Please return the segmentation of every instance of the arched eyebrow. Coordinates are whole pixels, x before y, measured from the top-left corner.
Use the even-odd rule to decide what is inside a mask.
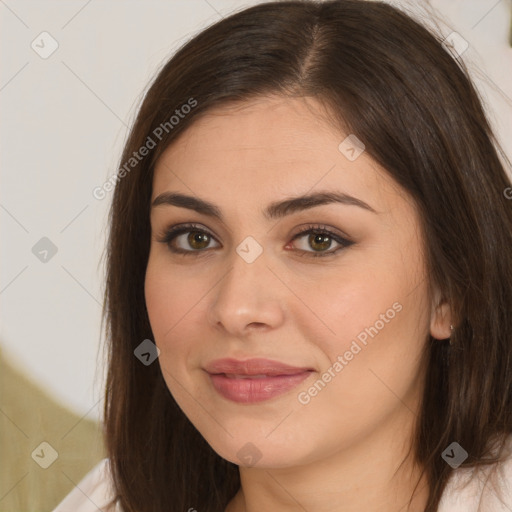
[[[295,197],[281,201],[271,203],[262,213],[268,220],[279,219],[285,216],[322,205],[335,203],[352,206],[356,206],[374,213],[377,213],[375,209],[362,200],[350,195],[339,192],[327,191],[329,192],[319,192]],[[218,206],[208,201],[196,197],[174,192],[167,191],[157,196],[151,204],[151,209],[163,205],[172,205],[193,210],[201,214],[212,217],[224,222],[222,213]]]

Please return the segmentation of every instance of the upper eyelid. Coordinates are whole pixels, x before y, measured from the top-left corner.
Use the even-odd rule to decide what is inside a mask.
[[[177,225],[164,228],[163,233],[164,238],[168,234],[175,234],[178,236],[185,233],[192,231],[200,231],[204,232],[213,238],[218,241],[216,236],[210,230],[205,227],[201,225],[191,224],[185,223],[182,225]]]
[[[308,230],[317,230],[328,233],[351,242],[351,236],[336,228],[332,228],[319,223],[307,223],[292,236],[292,239],[298,236],[306,234]],[[164,238],[168,233],[176,234],[181,231],[181,234],[191,231],[203,231],[218,241],[217,236],[210,230],[204,226],[197,223],[184,223],[168,227],[163,229],[163,234]]]

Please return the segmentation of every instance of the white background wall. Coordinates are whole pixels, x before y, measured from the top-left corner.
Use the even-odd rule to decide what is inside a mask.
[[[102,376],[100,343],[100,318],[103,288],[103,268],[100,261],[105,242],[106,217],[110,194],[102,202],[94,198],[91,192],[116,170],[123,142],[142,92],[158,68],[182,42],[203,28],[236,9],[262,2],[226,0],[187,0],[159,1],[135,0],[27,1],[5,0],[0,3],[1,64],[0,75],[0,104],[1,182],[0,207],[1,245],[0,297],[2,317],[0,344],[5,357],[51,394],[81,416],[100,418],[102,403]],[[488,106],[493,124],[508,156],[512,158],[512,49],[508,44],[512,6],[509,0],[433,0],[432,4],[448,25],[440,25],[444,36],[456,29],[470,45],[463,55]],[[32,247],[44,236],[57,247],[57,253],[44,264],[32,253]],[[41,58],[30,46],[34,39],[40,51],[50,48],[50,40],[36,37],[44,30],[58,42],[58,49],[47,59]]]

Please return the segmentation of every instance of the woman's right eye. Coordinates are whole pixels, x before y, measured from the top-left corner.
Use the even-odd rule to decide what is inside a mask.
[[[158,241],[166,244],[171,252],[186,255],[195,255],[208,249],[211,241],[216,239],[210,233],[194,225],[180,225],[167,230],[162,238]]]

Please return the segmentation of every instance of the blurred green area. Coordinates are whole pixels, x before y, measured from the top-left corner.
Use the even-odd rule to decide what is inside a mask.
[[[100,423],[89,419],[80,417],[61,406],[8,362],[0,349],[0,512],[43,512],[52,511],[94,465],[106,456]],[[32,457],[33,452],[43,442],[48,442],[58,454],[54,462],[45,469],[41,466],[49,463],[55,455],[50,448],[39,448]]]

